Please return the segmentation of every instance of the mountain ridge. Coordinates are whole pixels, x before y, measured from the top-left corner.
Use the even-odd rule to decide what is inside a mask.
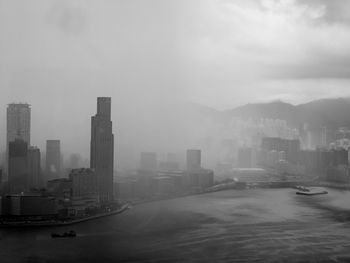
[[[285,120],[291,125],[295,127],[299,127],[304,124],[308,124],[312,127],[318,128],[324,126],[328,127],[332,129],[336,129],[341,126],[350,126],[350,119],[348,116],[350,112],[350,98],[327,98],[325,99],[320,99],[297,105],[293,105],[282,101],[274,101],[267,103],[250,103],[224,112],[231,116],[246,119],[250,118],[257,120],[264,118],[280,119]]]
[[[197,112],[201,112],[201,115],[209,117],[213,120],[221,122],[236,117],[243,119],[252,119],[258,121],[264,118],[286,120],[289,125],[296,128],[299,128],[306,124],[311,128],[315,128],[317,129],[325,126],[330,129],[337,129],[340,127],[350,127],[350,98],[346,97],[347,98],[331,98],[319,99],[304,103],[295,105],[279,100],[263,103],[250,103],[227,110],[220,111],[210,107],[204,106],[199,104],[195,104],[195,108]]]

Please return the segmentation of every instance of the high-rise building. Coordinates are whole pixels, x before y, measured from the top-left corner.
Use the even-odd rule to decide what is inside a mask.
[[[29,189],[35,188],[39,189],[42,184],[41,179],[41,157],[40,150],[36,147],[29,147],[28,152],[28,185]]]
[[[61,155],[60,144],[60,140],[47,140],[46,143],[46,156],[45,173],[46,181],[60,178],[61,176]]]
[[[2,190],[3,176],[2,167],[0,167],[0,194]]]
[[[286,156],[286,161],[295,164],[298,162],[300,150],[300,141],[297,139],[284,139],[277,137],[263,137],[262,140],[261,149],[266,152],[277,151],[277,152],[284,151]]]
[[[99,187],[99,194],[100,202],[104,203],[113,201],[113,180],[114,158],[114,136],[112,132],[111,109],[111,97],[97,97],[97,114],[91,117],[91,134],[90,157],[90,167],[95,170]]]
[[[8,169],[8,175],[9,189],[10,193],[18,193],[28,191],[28,145],[26,141],[19,139],[14,140],[9,143]]]
[[[30,126],[31,112],[30,105],[25,103],[10,103],[7,108],[7,138],[6,145],[5,176],[7,179],[8,175],[8,161],[9,143],[15,141],[16,139],[20,139],[27,143],[27,145],[30,145]]]
[[[190,149],[188,150],[187,151],[186,157],[187,161],[187,171],[196,171],[201,170],[201,150],[194,149]]]
[[[11,142],[16,140],[14,139],[21,139],[30,145],[30,122],[31,110],[29,104],[23,104],[21,103],[17,104],[13,103],[8,105],[7,112],[7,143]]]

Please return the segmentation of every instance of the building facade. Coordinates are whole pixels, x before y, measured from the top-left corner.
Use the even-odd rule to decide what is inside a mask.
[[[28,143],[21,139],[17,139],[9,143],[8,169],[8,177],[9,189],[10,193],[17,193],[24,192],[28,190]]]
[[[61,177],[61,157],[60,140],[47,140],[46,143],[46,155],[45,172],[45,176],[47,181],[50,180],[57,179]]]
[[[7,112],[7,144],[17,139],[21,139],[30,145],[30,130],[31,110],[29,104],[23,104],[21,103],[17,104],[13,103],[8,105]]]
[[[36,147],[32,146],[28,148],[28,185],[29,189],[33,189],[34,188],[38,189],[42,186],[41,175],[41,157],[40,150]]]
[[[98,188],[97,177],[93,169],[87,168],[80,168],[78,169],[72,169],[71,173],[69,174],[69,178],[72,182],[72,194],[73,198],[78,197],[82,198],[89,197],[96,197],[98,194]]]
[[[54,196],[59,200],[71,199],[72,195],[72,190],[73,186],[72,185],[72,181],[66,178],[62,178],[58,179],[50,180],[47,182],[47,189],[48,193]]]
[[[114,158],[114,136],[112,132],[111,109],[111,97],[99,97],[97,100],[97,114],[91,118],[91,134],[90,157],[90,168],[94,169],[98,181],[100,202],[105,203],[113,201],[113,180]]]
[[[277,137],[263,137],[262,139],[261,150],[266,153],[269,152],[274,151],[281,152],[281,151],[285,152],[286,161],[290,163],[294,164],[298,163],[300,151],[300,141],[297,139],[284,139]]]
[[[22,140],[28,144],[26,145],[30,145],[30,132],[31,112],[30,105],[25,103],[10,103],[7,108],[7,136],[6,147],[5,174],[6,179],[8,179],[8,163],[9,143],[14,141],[18,139]]]
[[[54,197],[44,196],[40,194],[35,194],[33,193],[29,194],[25,194],[21,194],[9,195],[4,196],[1,201],[2,203],[2,216],[9,217],[13,219],[22,220],[26,220],[30,218],[30,220],[55,219],[58,215],[57,206],[57,201]]]

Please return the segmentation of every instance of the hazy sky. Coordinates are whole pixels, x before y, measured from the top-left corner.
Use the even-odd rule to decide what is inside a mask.
[[[221,109],[225,109],[249,102],[279,99],[294,103],[300,103],[319,98],[327,97],[350,96],[350,1],[346,0],[216,0],[126,0],[122,1],[104,0],[40,0],[23,1],[11,0],[0,0],[0,61],[1,145],[4,146],[6,105],[10,102],[29,102],[32,106],[32,141],[42,148],[46,139],[62,139],[63,147],[72,151],[87,151],[90,133],[90,116],[95,113],[97,96],[112,96],[114,129],[119,131],[119,138],[127,137],[132,131],[137,138],[139,128],[154,122],[167,123],[161,115],[154,117],[153,113],[160,111],[171,101],[191,101]]]

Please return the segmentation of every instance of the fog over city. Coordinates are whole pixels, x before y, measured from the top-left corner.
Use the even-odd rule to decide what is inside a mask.
[[[350,0],[26,0],[0,0],[0,262],[156,262],[350,262]]]
[[[0,84],[2,109],[0,119],[0,134],[4,135],[6,128],[6,104],[13,102],[26,102],[31,104],[31,125],[32,143],[44,151],[46,139],[60,139],[63,153],[80,153],[84,158],[89,158],[90,118],[96,111],[96,96],[112,96],[112,118],[115,137],[116,168],[132,166],[140,151],[173,152],[183,152],[188,148],[197,146],[202,128],[189,112],[193,105],[199,104],[221,110],[231,109],[247,103],[264,102],[279,100],[294,104],[299,104],[322,98],[350,97],[350,2],[345,0],[275,1],[271,0],[251,1],[244,0],[228,1],[211,1],[207,0],[177,1],[152,0],[144,1],[56,1],[49,0],[15,1],[0,0]],[[1,136],[0,147],[5,150],[5,136]]]

